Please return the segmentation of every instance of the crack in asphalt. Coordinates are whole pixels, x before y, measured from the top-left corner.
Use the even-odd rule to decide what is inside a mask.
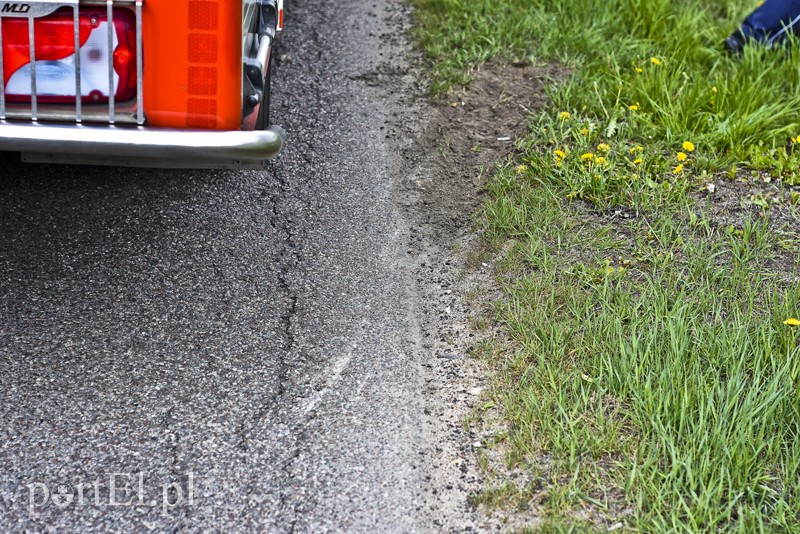
[[[277,275],[279,288],[289,303],[280,321],[283,329],[284,342],[279,358],[278,378],[276,391],[272,405],[282,406],[287,390],[287,383],[291,381],[288,375],[290,367],[289,360],[295,349],[294,319],[297,311],[298,296],[293,289],[289,277],[290,270],[295,269],[299,262],[291,223],[283,210],[285,200],[290,193],[286,178],[281,170],[275,168],[273,175],[277,184],[277,191],[271,195],[273,215],[271,225],[279,231],[282,236],[282,245],[278,254],[280,266]],[[278,463],[282,481],[279,496],[279,507],[281,511],[281,520],[288,523],[288,532],[294,533],[297,520],[297,503],[290,503],[290,495],[286,490],[292,475],[287,468],[300,454],[299,444],[304,436],[293,438],[290,457]],[[258,420],[266,417],[266,413],[272,412],[275,408],[268,408],[264,414],[259,414]]]

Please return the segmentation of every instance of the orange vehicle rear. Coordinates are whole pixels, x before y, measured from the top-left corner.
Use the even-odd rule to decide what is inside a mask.
[[[230,130],[240,130],[242,118],[242,0],[145,0],[143,9],[144,73],[143,101],[148,124],[159,127]]]

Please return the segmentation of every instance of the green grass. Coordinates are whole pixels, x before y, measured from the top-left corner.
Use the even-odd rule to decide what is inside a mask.
[[[649,532],[800,531],[800,354],[797,329],[783,322],[800,314],[798,207],[800,203],[800,151],[793,149],[800,131],[800,66],[785,51],[748,48],[740,60],[726,56],[719,44],[754,5],[729,1],[711,5],[697,1],[585,0],[415,0],[419,39],[431,65],[436,92],[467,81],[472,67],[493,57],[536,64],[558,63],[572,72],[567,81],[549,88],[550,105],[530,118],[529,132],[487,185],[489,198],[480,216],[488,254],[494,254],[498,280],[505,290],[492,318],[501,328],[495,343],[480,350],[495,371],[492,397],[508,424],[496,446],[505,451],[507,467],[527,471],[530,486],[504,481],[502,469],[488,468],[494,481],[475,501],[487,506],[542,510],[537,529],[544,532],[602,530],[621,521],[624,528]],[[732,184],[744,177],[755,183],[769,178],[780,187],[772,198],[756,190],[739,200],[754,206],[732,223],[719,224],[705,191],[712,179]],[[786,229],[769,221],[776,206],[793,221]]]
[[[783,52],[749,48],[741,59],[730,58],[722,49],[721,43],[753,5],[748,3],[728,1],[710,4],[696,0],[669,1],[663,0],[570,0],[555,2],[532,0],[415,0],[419,23],[418,33],[424,50],[434,66],[434,90],[443,91],[468,80],[470,67],[494,57],[535,62],[558,62],[575,71],[569,82],[551,94],[556,108],[601,119],[608,127],[613,120],[622,135],[674,143],[690,138],[708,149],[707,156],[743,159],[752,143],[785,144],[796,132],[800,116],[800,68]],[[632,116],[627,109],[636,104],[640,110]]]
[[[509,462],[538,469],[537,456],[552,456],[550,512],[560,516],[591,505],[597,521],[610,523],[623,518],[645,531],[799,530],[800,494],[796,474],[800,464],[800,395],[797,388],[800,366],[796,331],[781,322],[796,313],[800,285],[766,269],[774,254],[772,240],[763,222],[747,222],[741,232],[714,230],[702,219],[692,229],[676,222],[669,214],[633,221],[622,228],[633,238],[633,246],[615,246],[609,240],[609,229],[594,220],[582,222],[583,211],[554,201],[547,188],[522,186],[529,218],[523,222],[500,215],[508,198],[495,190],[503,186],[500,178],[491,184],[494,200],[487,205],[486,221],[500,224],[492,230],[494,239],[514,237],[516,244],[504,261],[501,276],[508,295],[498,306],[498,316],[518,350],[500,372],[495,393],[502,401],[511,426]],[[614,515],[624,508],[634,510],[629,517]],[[507,167],[500,176],[515,172]]]

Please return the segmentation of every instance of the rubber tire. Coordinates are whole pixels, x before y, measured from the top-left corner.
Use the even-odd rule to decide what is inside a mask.
[[[271,69],[272,61],[271,56],[269,62],[264,82],[264,92],[263,101],[260,107],[259,114],[256,123],[255,130],[266,130],[270,125],[270,115]]]

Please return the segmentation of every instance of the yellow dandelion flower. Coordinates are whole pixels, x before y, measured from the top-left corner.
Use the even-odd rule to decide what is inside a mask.
[[[631,154],[633,154],[636,152],[641,152],[643,151],[643,147],[641,145],[637,145],[633,147],[629,150],[630,155]]]
[[[593,159],[594,158],[594,154],[590,153],[585,153],[581,155],[581,160],[585,161],[589,161]]]
[[[563,111],[559,113],[559,119],[563,121],[568,120],[571,116],[571,114],[570,113],[566,111]]]
[[[643,160],[642,158],[637,158],[633,160],[633,163],[636,165],[642,164]]]
[[[795,327],[800,325],[800,320],[796,319],[798,318],[791,317],[784,321],[783,324],[784,324],[791,327]]]
[[[611,147],[607,144],[606,143],[602,143],[597,146],[597,150],[600,152],[607,152],[609,151]]]
[[[526,165],[522,164],[518,165],[517,165],[515,169],[518,174],[521,174],[528,170],[528,168]]]
[[[682,152],[678,152],[676,156],[677,160],[680,162],[682,162],[686,160],[688,156],[687,155],[686,153]]]
[[[580,134],[584,136],[588,136],[589,132],[590,131],[586,128],[583,128],[580,130]]]
[[[630,105],[629,108],[632,111],[638,111],[639,108],[638,104],[632,104],[634,105]]]
[[[636,73],[641,73],[643,72],[643,68],[639,67],[635,67],[635,69],[634,69]]]
[[[655,57],[651,57],[650,59],[651,63],[658,66],[662,65],[662,61],[659,58]]]
[[[597,157],[594,159],[595,163],[602,165],[606,162],[606,159],[603,157]]]
[[[554,152],[555,157],[558,159],[563,159],[566,157],[566,153],[563,151],[559,149],[556,149]]]
[[[683,164],[678,164],[675,168],[674,167],[673,174],[681,174],[683,171]]]
[[[689,152],[693,152],[695,149],[695,145],[690,141],[685,141],[682,143],[682,147],[685,151]]]

